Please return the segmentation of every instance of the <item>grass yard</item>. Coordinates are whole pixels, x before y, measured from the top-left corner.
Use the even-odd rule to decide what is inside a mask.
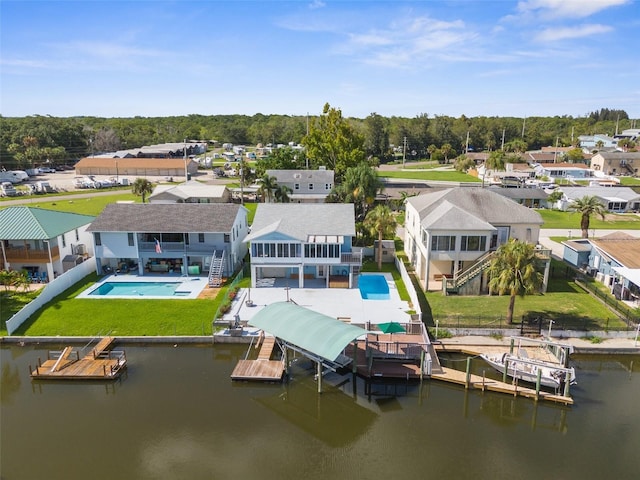
[[[541,316],[545,320],[552,319],[555,327],[597,330],[610,328],[624,329],[627,325],[598,300],[588,294],[573,281],[565,279],[551,279],[547,294],[517,297],[515,303],[514,323],[519,324],[523,315]],[[509,296],[444,296],[439,292],[428,292],[427,297],[434,320],[438,318],[440,325],[455,326],[486,326],[490,323],[494,328],[504,324],[509,300]]]
[[[100,214],[108,204],[120,201],[133,201],[137,203],[141,203],[141,198],[133,194],[129,191],[112,195],[100,195],[88,198],[67,199],[63,200],[53,196],[48,198],[32,197],[33,201],[23,205],[25,206],[34,207],[64,212],[96,216]]]
[[[476,177],[463,173],[458,172],[454,170],[448,171],[424,169],[426,170],[404,171],[377,171],[379,177],[424,180],[440,181],[463,182],[473,182],[480,183],[481,181]]]
[[[557,210],[539,209],[538,210],[544,222],[542,229],[563,229],[572,230],[576,233],[571,236],[580,236],[580,214],[575,212],[566,212]],[[640,230],[640,216],[633,214],[608,214],[604,222],[597,216],[592,217],[590,223],[590,229],[631,230]]]
[[[78,299],[74,297],[97,281],[99,277],[94,274],[89,276],[51,301],[21,326],[15,335],[39,336],[91,336],[108,334],[118,336],[155,336],[212,335],[212,319],[222,300],[225,289],[214,299],[178,300]],[[1,334],[6,335],[6,328],[4,324],[5,305],[3,297],[3,321]]]

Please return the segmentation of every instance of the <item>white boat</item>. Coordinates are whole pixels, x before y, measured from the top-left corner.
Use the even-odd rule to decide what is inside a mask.
[[[576,383],[575,371],[573,367],[566,368],[559,364],[530,359],[523,355],[524,351],[520,351],[522,356],[511,355],[507,353],[492,355],[482,354],[481,357],[494,368],[501,373],[505,372],[506,365],[508,365],[507,376],[534,384],[537,384],[538,372],[541,372],[540,382],[542,386],[558,389],[564,385],[567,377],[571,385]]]

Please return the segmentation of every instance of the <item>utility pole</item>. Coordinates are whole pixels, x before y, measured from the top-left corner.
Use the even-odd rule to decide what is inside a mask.
[[[406,152],[407,142],[407,138],[406,135],[403,139],[403,170],[405,167]]]
[[[468,154],[469,146],[469,136],[470,134],[468,130],[467,133],[466,138],[465,155]]]
[[[524,139],[525,133],[526,117],[526,115],[523,120],[522,132],[521,136],[523,140]]]
[[[504,151],[505,135],[506,128],[503,128],[502,137],[501,146],[501,150],[503,150]]]
[[[188,177],[187,158],[187,154],[186,141],[186,137],[184,140],[184,146],[183,150],[184,160],[185,178],[185,182],[188,181]]]

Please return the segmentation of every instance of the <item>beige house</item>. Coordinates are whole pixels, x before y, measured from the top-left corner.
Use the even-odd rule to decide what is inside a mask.
[[[598,171],[608,175],[626,175],[637,176],[640,168],[640,152],[617,152],[601,152],[594,155],[591,160],[591,167],[594,171]]]
[[[177,185],[169,184],[160,184],[155,187],[152,194],[149,197],[149,203],[227,203],[231,202],[231,194],[228,188],[224,185],[214,185],[204,184],[195,180],[191,180]]]
[[[87,157],[82,159],[75,165],[76,175],[94,175],[142,177],[176,177],[185,178],[185,168],[189,175],[194,175],[198,169],[198,163],[190,159],[185,160],[182,158],[117,158],[95,157]]]

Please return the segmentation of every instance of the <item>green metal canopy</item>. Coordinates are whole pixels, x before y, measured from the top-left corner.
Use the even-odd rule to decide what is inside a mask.
[[[301,348],[330,361],[335,361],[349,343],[367,333],[362,328],[347,324],[336,319],[289,302],[278,302],[265,307],[249,320],[249,324],[265,331],[286,342]]]

